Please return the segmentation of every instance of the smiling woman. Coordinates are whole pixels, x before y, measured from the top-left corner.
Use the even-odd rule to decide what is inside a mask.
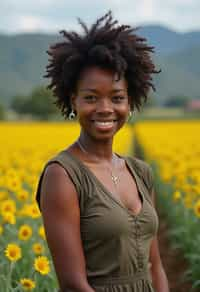
[[[113,144],[114,136],[125,123],[129,115],[135,108],[140,109],[143,99],[146,101],[149,89],[154,87],[151,82],[153,73],[157,73],[151,59],[150,54],[154,49],[146,44],[145,39],[136,35],[131,27],[127,25],[119,25],[109,12],[89,28],[80,20],[84,33],[62,31],[65,41],[51,46],[49,50],[50,59],[47,68],[47,77],[51,78],[50,88],[53,89],[57,104],[64,116],[72,118],[76,115],[81,129],[79,138],[72,145],[60,152],[46,163],[40,177],[37,192],[37,201],[42,212],[47,241],[52,255],[61,291],[94,292],[92,291],[111,292],[123,291],[132,292],[147,292],[151,291],[168,292],[167,280],[160,259],[156,236],[158,225],[158,220],[153,203],[153,179],[151,167],[145,162],[136,158],[125,157],[113,152]],[[151,269],[148,267],[151,260]]]
[[[109,142],[108,137],[112,138],[115,133],[123,126],[127,118],[130,108],[127,89],[127,83],[123,76],[119,81],[113,74],[113,71],[106,69],[102,69],[96,66],[95,66],[85,68],[82,72],[77,83],[76,94],[72,95],[71,101],[73,109],[76,111],[79,122],[84,131],[80,136],[87,135],[89,140],[91,138],[99,139],[98,147],[102,149],[102,143]],[[85,138],[80,137],[81,140]],[[107,139],[107,142],[104,140]]]

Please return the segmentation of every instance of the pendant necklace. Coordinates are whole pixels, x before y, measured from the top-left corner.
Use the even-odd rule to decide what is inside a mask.
[[[108,168],[110,172],[111,178],[115,186],[117,186],[119,180],[119,176],[114,175],[112,171],[113,170]],[[81,143],[79,139],[76,141],[78,145],[82,152],[83,152],[88,155],[90,155],[90,154]],[[115,164],[116,158],[116,157],[113,153],[112,158],[112,160]]]

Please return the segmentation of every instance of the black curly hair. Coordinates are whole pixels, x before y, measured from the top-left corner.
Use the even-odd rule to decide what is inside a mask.
[[[51,82],[47,87],[53,90],[53,93],[56,98],[55,105],[61,109],[62,114],[66,119],[71,110],[70,96],[76,92],[76,86],[80,73],[85,67],[92,66],[97,66],[106,69],[110,69],[117,74],[119,79],[123,75],[127,81],[128,85],[128,94],[131,98],[131,111],[136,107],[139,111],[142,104],[143,98],[145,103],[150,87],[155,91],[155,87],[152,83],[152,79],[151,74],[161,72],[156,70],[151,58],[150,53],[154,52],[154,47],[147,45],[145,38],[139,36],[134,33],[138,28],[132,28],[128,25],[119,25],[117,20],[113,20],[112,12],[110,11],[98,20],[89,29],[81,19],[77,20],[84,30],[83,35],[73,31],[69,32],[64,30],[60,32],[66,41],[57,43],[51,46],[47,52],[50,57],[47,67],[47,73],[44,77],[51,78]]]

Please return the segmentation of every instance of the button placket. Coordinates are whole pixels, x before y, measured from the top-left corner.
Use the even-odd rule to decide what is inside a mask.
[[[139,271],[142,270],[143,266],[143,255],[141,245],[141,229],[139,221],[138,223],[138,218],[136,217],[134,221],[135,229],[136,241],[137,255],[138,265],[138,269]]]

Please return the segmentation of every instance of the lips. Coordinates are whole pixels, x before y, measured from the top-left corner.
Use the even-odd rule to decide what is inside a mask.
[[[105,121],[99,120],[93,120],[94,126],[97,128],[95,129],[102,130],[112,130],[116,121],[117,120],[105,120],[107,121],[103,120]]]
[[[114,119],[111,119],[107,120],[109,119],[104,120],[100,119],[94,119],[91,121],[95,122],[106,123],[111,122],[115,122],[118,120]]]

